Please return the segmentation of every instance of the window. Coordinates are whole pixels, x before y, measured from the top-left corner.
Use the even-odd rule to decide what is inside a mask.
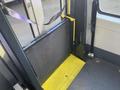
[[[99,7],[101,11],[109,14],[120,16],[120,0],[99,0]]]
[[[12,27],[13,30],[17,37],[19,41],[22,46],[25,46],[34,39],[32,35],[31,28],[29,24],[25,22],[14,18],[8,15],[6,15],[9,22]],[[7,3],[7,5],[6,6],[11,9],[16,11],[17,12],[21,15],[26,17],[27,19],[27,14],[25,10],[25,8],[23,4],[23,2],[22,2],[18,1],[20,2]]]
[[[60,10],[60,0],[41,0],[42,2],[43,9],[44,13],[44,23],[48,23],[52,16],[53,17],[55,15],[59,12],[60,12],[61,8]],[[47,25],[44,25],[44,29],[46,29],[43,31],[48,31],[49,29],[53,27],[61,21],[61,18],[60,17],[53,22]]]
[[[61,18],[59,14],[62,10],[60,10],[64,7],[62,5],[64,0],[31,0],[15,1],[17,0],[14,1],[6,4],[7,7],[15,11],[21,15],[19,16],[23,16],[30,19],[30,20],[35,23],[30,24],[25,21],[27,20],[18,20],[8,15],[7,14],[7,18],[13,29],[16,35],[22,46],[26,46],[29,43],[35,39],[33,38],[35,38],[41,35],[52,28],[53,27],[61,21]],[[53,16],[57,16],[56,15],[60,17],[58,17],[54,20],[48,24],[45,23],[47,23],[51,20]]]

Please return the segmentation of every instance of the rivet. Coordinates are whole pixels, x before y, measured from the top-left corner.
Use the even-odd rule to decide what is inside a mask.
[[[68,77],[68,75],[65,75],[65,77]]]

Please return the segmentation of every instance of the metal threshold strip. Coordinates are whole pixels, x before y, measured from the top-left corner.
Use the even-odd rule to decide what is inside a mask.
[[[75,56],[71,54],[61,65],[57,68],[54,72],[45,82],[42,86],[43,89],[46,90],[65,90],[69,87],[72,82],[76,77],[79,73],[85,64],[86,63]]]

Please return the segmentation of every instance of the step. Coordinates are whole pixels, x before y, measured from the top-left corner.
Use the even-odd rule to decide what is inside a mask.
[[[75,78],[80,72],[85,64],[86,63],[75,56],[71,54],[64,62],[60,65],[48,79],[49,80],[46,80],[44,84],[42,86],[43,89],[46,90],[67,90],[67,89]]]

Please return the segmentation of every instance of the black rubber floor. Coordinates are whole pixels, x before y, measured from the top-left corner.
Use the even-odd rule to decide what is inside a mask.
[[[96,59],[92,60],[89,60],[86,64],[82,70],[73,82],[69,88],[69,90],[120,90],[120,67],[114,65],[110,63],[106,62],[102,60]]]

